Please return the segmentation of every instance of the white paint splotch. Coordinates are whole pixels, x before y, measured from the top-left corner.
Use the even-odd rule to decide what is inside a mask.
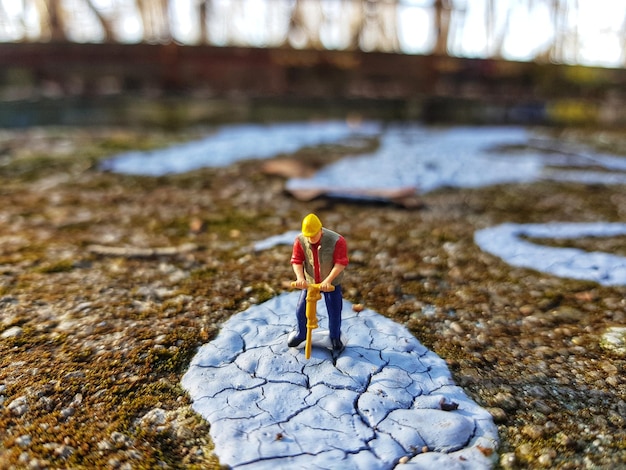
[[[202,139],[151,151],[131,151],[116,156],[103,164],[103,169],[118,173],[153,176],[182,173],[206,167],[223,167],[243,160],[254,159],[265,159],[284,153],[292,153],[304,147],[339,142],[353,137],[378,134],[380,126],[374,123],[365,123],[353,125],[343,121],[324,121],[318,122],[266,124],[242,124],[221,126],[213,133]]]
[[[482,250],[499,257],[513,266],[528,268],[566,278],[595,281],[603,285],[626,285],[626,257],[603,252],[589,252],[574,248],[562,248],[536,244],[524,238],[568,239],[583,237],[608,237],[626,234],[626,223],[555,223],[542,224],[520,224],[508,223],[480,230],[475,233],[475,241]]]
[[[255,242],[253,246],[254,251],[262,251],[273,247],[279,245],[292,245],[297,236],[299,236],[301,232],[298,230],[290,230],[292,231],[285,232],[281,234],[271,236],[259,241]]]
[[[419,343],[404,327],[370,310],[354,313],[349,302],[345,302],[342,329],[345,349],[337,358],[325,347],[323,330],[315,330],[316,342],[310,360],[305,360],[303,349],[287,348],[287,338],[295,323],[295,306],[299,293],[294,292],[281,295],[234,316],[225,323],[215,340],[203,346],[193,360],[181,383],[193,399],[193,408],[211,423],[210,431],[220,463],[236,468],[264,469],[285,468],[350,469],[434,468],[438,466],[461,469],[486,469],[492,467],[497,445],[497,431],[490,414],[467,397],[461,388],[454,384],[444,361]],[[319,302],[318,313],[320,327],[325,327],[327,315],[323,302]],[[442,411],[441,402],[456,403],[458,408],[451,411]],[[409,458],[407,463],[399,465],[402,458]]]
[[[344,158],[325,167],[309,178],[291,178],[285,188],[295,194],[302,193],[342,197],[370,199],[376,194],[376,199],[392,199],[398,190],[423,194],[443,187],[460,188],[473,188],[499,184],[515,184],[540,180],[571,181],[586,184],[626,184],[626,158],[576,148],[546,139],[541,139],[530,130],[519,127],[429,127],[414,123],[385,125],[378,122],[364,122],[354,125],[344,121],[322,121],[289,123],[224,125],[203,139],[156,150],[126,152],[104,162],[101,168],[114,172],[155,176],[192,171],[199,168],[226,166],[242,160],[270,158],[282,154],[291,154],[306,146],[345,142],[362,137],[378,137],[380,146],[371,153]]]

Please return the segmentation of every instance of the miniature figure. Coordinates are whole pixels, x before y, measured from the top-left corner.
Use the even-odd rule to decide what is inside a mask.
[[[291,262],[296,278],[292,286],[303,289],[298,302],[296,310],[297,324],[297,330],[292,333],[288,340],[288,347],[296,347],[307,339],[307,324],[306,309],[307,291],[310,287],[323,293],[328,312],[329,322],[329,334],[333,351],[339,352],[344,348],[341,339],[341,316],[343,303],[341,285],[345,268],[348,264],[347,245],[344,237],[337,233],[322,227],[320,219],[314,214],[309,214],[302,220],[302,233],[294,240]]]

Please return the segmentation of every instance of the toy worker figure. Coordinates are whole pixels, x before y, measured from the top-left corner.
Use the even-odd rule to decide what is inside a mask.
[[[296,311],[297,321],[297,330],[291,334],[288,343],[288,347],[296,347],[306,339],[306,288],[309,283],[319,283],[326,303],[329,319],[329,334],[333,350],[340,351],[344,348],[340,338],[341,332],[342,294],[340,283],[343,277],[343,271],[348,264],[347,245],[344,237],[335,232],[322,227],[320,219],[314,214],[309,214],[302,220],[302,233],[295,239],[292,252],[291,263],[296,276],[295,287],[303,289],[298,302]],[[333,285],[335,290],[330,290]]]

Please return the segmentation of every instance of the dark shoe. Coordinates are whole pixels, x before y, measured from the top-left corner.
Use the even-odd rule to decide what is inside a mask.
[[[289,338],[288,341],[288,347],[296,347],[300,345],[304,340],[304,338],[302,339],[298,338],[298,336],[294,334],[293,337]]]
[[[342,342],[339,338],[332,338],[331,340],[332,348],[334,352],[339,352],[343,350],[344,346]]]

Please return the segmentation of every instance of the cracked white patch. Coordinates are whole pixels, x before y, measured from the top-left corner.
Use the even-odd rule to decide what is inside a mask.
[[[533,269],[560,277],[594,281],[604,285],[626,285],[626,258],[624,257],[602,252],[587,252],[580,249],[551,247],[535,244],[522,238],[523,236],[556,239],[584,237],[608,237],[626,234],[626,224],[620,223],[563,223],[529,224],[524,225],[508,223],[475,232],[475,241],[482,250],[499,257],[513,266]]]
[[[626,180],[626,158],[570,147],[548,141],[544,142],[534,139],[531,131],[518,127],[470,127],[432,128],[415,125],[397,125],[385,127],[380,134],[380,145],[375,152],[352,158],[345,158],[326,166],[309,178],[291,178],[285,187],[291,191],[320,191],[329,196],[358,197],[359,191],[365,196],[372,190],[412,188],[423,194],[443,187],[458,188],[474,188],[507,183],[513,184],[543,180],[570,181],[591,184],[624,184]],[[513,153],[507,146],[530,145]],[[610,171],[594,171],[599,167]]]
[[[352,195],[359,190],[405,188],[414,188],[423,194],[442,187],[457,187],[472,188],[504,183],[517,183],[537,180],[541,177],[542,163],[536,151],[522,152],[513,159],[500,154],[486,152],[490,147],[510,143],[526,142],[531,134],[523,128],[461,127],[439,129],[413,125],[387,126],[380,136],[380,145],[375,152],[352,158],[345,158],[326,166],[309,178],[293,178],[288,181],[286,187],[289,191],[327,189],[329,195]]]
[[[489,413],[470,400],[460,388],[454,384],[444,361],[417,341],[406,328],[370,310],[354,313],[349,302],[344,302],[343,337],[346,349],[336,358],[328,348],[324,330],[317,329],[311,359],[306,360],[302,349],[287,348],[287,338],[295,324],[295,308],[299,292],[282,295],[237,315],[227,321],[216,339],[200,348],[182,382],[192,397],[194,409],[211,423],[210,431],[220,462],[236,469],[304,468],[333,469],[340,467],[355,469],[430,468],[443,464],[450,468],[489,469],[494,464],[488,454],[497,447],[497,430]],[[326,326],[327,315],[324,303],[320,302],[317,309],[320,327]],[[441,411],[441,399],[459,404],[454,411]],[[411,458],[407,464],[397,463],[404,456]]]

